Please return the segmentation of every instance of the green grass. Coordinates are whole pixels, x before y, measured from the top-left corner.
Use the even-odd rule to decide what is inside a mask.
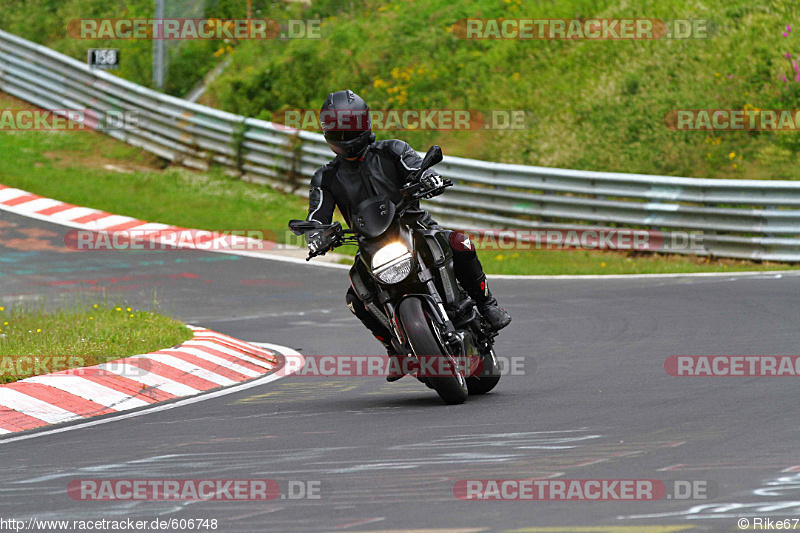
[[[91,207],[148,221],[165,223],[188,228],[216,230],[264,230],[275,236],[278,242],[303,245],[302,241],[288,232],[287,223],[292,218],[306,218],[307,199],[229,178],[219,171],[204,173],[177,167],[162,168],[163,163],[147,153],[96,133],[85,131],[62,133],[33,131],[18,133],[0,131],[0,141],[5,155],[0,160],[0,183],[82,206]],[[497,274],[599,274],[765,270],[800,268],[788,264],[725,260],[712,260],[674,255],[636,255],[624,252],[527,250],[517,251],[485,250],[480,256],[487,272]],[[11,108],[25,105],[21,102],[0,94],[0,107]],[[337,252],[354,255],[354,247],[341,247]]]
[[[285,242],[288,219],[305,217],[307,201],[297,196],[281,194],[264,187],[228,178],[219,170],[202,173],[179,167],[162,168],[163,163],[148,153],[94,132],[86,131],[47,132],[43,131],[11,132],[1,131],[0,141],[5,156],[0,159],[0,183],[77,205],[96,208],[149,221],[160,222],[190,228],[217,230],[266,230],[274,232],[280,242]],[[31,107],[18,100],[0,94],[0,108]]]
[[[92,304],[81,300],[57,309],[46,309],[43,305],[31,306],[16,306],[12,309],[0,308],[0,383],[7,383],[35,375],[71,368],[94,365],[132,355],[147,353],[179,344],[193,337],[192,332],[178,321],[154,311],[133,309],[123,302],[113,304],[103,301]]]
[[[735,272],[789,270],[800,269],[800,265],[772,262],[756,262],[745,260],[718,258],[708,258],[689,255],[665,254],[641,252],[584,250],[523,250],[513,251],[482,248],[479,244],[476,250],[486,273],[502,275],[622,275],[687,273],[702,272]],[[341,259],[339,263],[346,264],[353,263],[351,259]],[[355,249],[350,247],[346,252],[354,255]],[[345,248],[339,248],[336,252],[345,251]]]
[[[501,251],[487,250],[481,252],[479,247],[479,256],[486,271],[493,274],[522,275],[585,275],[646,274],[701,272],[718,272],[787,270],[800,268],[796,265],[768,262],[756,263],[751,261],[728,259],[711,259],[673,254],[668,255],[643,252],[624,252],[577,250],[570,251],[542,250]]]
[[[106,0],[3,0],[0,12],[0,28],[46,46],[81,61],[86,61],[88,48],[115,48],[120,50],[120,67],[113,74],[148,87],[152,85],[152,41],[145,39],[77,39],[68,33],[70,21],[85,19],[154,18],[154,2],[150,0],[121,0],[113,2]],[[232,51],[231,44],[217,39],[166,41],[165,52],[167,68],[164,92],[182,97],[208,72]],[[165,3],[165,18],[201,18],[242,19],[246,17],[247,2],[239,0],[170,0]],[[253,17],[282,20],[299,16],[300,8],[292,3],[272,2],[268,0],[251,0]]]
[[[323,19],[321,39],[214,41],[184,41],[171,53],[167,93],[182,95],[223,58],[231,56],[231,66],[211,84],[202,101],[229,111],[269,119],[275,111],[290,109],[318,109],[328,92],[349,87],[366,98],[372,109],[523,109],[532,116],[527,129],[516,131],[380,131],[379,138],[403,137],[419,150],[438,143],[448,154],[481,159],[556,167],[680,176],[768,179],[800,179],[800,132],[734,132],[672,131],[664,123],[665,114],[674,109],[800,109],[800,83],[793,65],[800,57],[800,28],[783,36],[786,26],[797,23],[800,7],[794,0],[705,0],[699,3],[688,0],[529,0],[315,0],[309,3],[252,1],[254,17]],[[151,42],[146,40],[75,40],[66,34],[67,21],[79,18],[122,17],[152,17],[152,0],[5,0],[0,15],[0,27],[84,61],[88,47],[116,47],[122,50],[122,68],[112,73],[147,86],[151,80]],[[452,32],[453,24],[465,18],[618,18],[707,19],[708,38],[691,39],[562,41],[556,40],[464,40]],[[204,1],[202,8],[207,17],[245,17],[246,2],[239,0]]]
[[[800,179],[800,133],[672,131],[664,125],[664,117],[672,109],[800,109],[800,85],[791,61],[800,58],[800,26],[783,38],[787,24],[797,24],[800,7],[794,0],[759,2],[748,0],[641,0],[558,0],[367,0],[339,2],[317,0],[306,11],[306,16],[324,16],[322,40],[240,42],[233,53],[231,67],[211,85],[204,101],[230,111],[267,119],[279,109],[318,109],[329,91],[350,88],[364,97],[373,109],[523,109],[533,116],[528,128],[518,131],[379,131],[379,138],[401,137],[420,150],[436,142],[449,154],[480,159],[555,167],[679,176],[769,179]],[[554,40],[463,40],[451,32],[454,22],[466,18],[643,18],[708,20],[709,38],[689,39],[562,41]]]

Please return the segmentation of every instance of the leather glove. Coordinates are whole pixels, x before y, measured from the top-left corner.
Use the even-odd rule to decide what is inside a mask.
[[[308,247],[311,252],[315,254],[320,253],[324,253],[330,245],[322,230],[314,231],[308,232],[305,236]]]
[[[441,193],[444,188],[444,182],[442,177],[432,169],[427,169],[420,178],[420,181],[428,192],[429,193],[423,196],[425,198],[431,198]]]

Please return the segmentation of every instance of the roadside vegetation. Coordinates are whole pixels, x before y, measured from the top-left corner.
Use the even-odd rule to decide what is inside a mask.
[[[7,383],[35,375],[72,368],[89,366],[133,355],[146,353],[174,346],[192,338],[192,332],[181,323],[156,311],[135,309],[121,301],[114,303],[103,301],[95,303],[78,300],[53,310],[41,305],[17,305],[12,308],[0,307],[0,383]]]
[[[448,154],[487,160],[566,168],[711,178],[800,179],[800,132],[741,132],[674,131],[665,125],[665,115],[675,109],[734,109],[756,114],[763,110],[800,108],[800,16],[798,4],[793,1],[708,0],[586,1],[467,0],[314,2],[305,13],[323,18],[322,39],[240,42],[234,51],[231,66],[211,84],[205,102],[227,110],[268,119],[279,109],[318,109],[328,92],[349,87],[364,97],[373,109],[477,109],[524,110],[530,115],[525,129],[514,131],[380,131],[379,138],[402,137],[422,151],[435,142]],[[467,18],[616,18],[699,19],[707,22],[707,32],[684,39],[626,40],[557,40],[461,39],[452,31],[454,22]]]
[[[68,31],[68,25],[82,19],[154,19],[154,0],[3,0],[0,16],[0,29],[47,46],[85,63],[89,48],[115,48],[120,50],[121,63],[119,69],[111,73],[148,87],[152,86],[152,41],[148,39],[75,39]],[[164,90],[167,94],[182,97],[211,70],[233,52],[234,43],[219,39],[184,39],[179,41],[166,41],[165,52],[168,67]],[[167,0],[165,4],[166,18],[193,18],[244,19],[247,13],[245,0]],[[269,18],[280,20],[299,15],[301,6],[267,0],[251,0],[253,18]]]
[[[291,218],[306,218],[307,199],[230,178],[220,171],[200,172],[180,167],[167,166],[159,159],[141,150],[91,131],[52,132],[38,131],[14,132],[0,131],[0,143],[5,154],[0,160],[0,183],[77,205],[91,207],[144,220],[197,229],[220,230],[262,230],[272,232],[279,243],[302,244],[288,231],[287,224]],[[497,274],[601,274],[769,270],[799,268],[786,264],[699,258],[674,255],[664,256],[622,252],[523,250],[486,250],[480,255],[487,272]],[[28,104],[0,93],[0,108],[21,108]],[[338,252],[350,255],[354,253],[353,247],[341,247]]]
[[[665,125],[665,115],[674,109],[739,109],[752,114],[768,109],[800,109],[800,28],[795,28],[800,10],[793,0],[775,0],[759,3],[748,0],[649,0],[632,3],[621,0],[567,0],[553,1],[491,0],[317,0],[307,3],[252,0],[252,16],[282,21],[290,18],[321,19],[321,39],[191,40],[168,46],[170,69],[165,92],[182,97],[204,74],[228,57],[232,64],[210,86],[202,102],[233,112],[266,119],[285,109],[318,109],[328,92],[349,87],[364,96],[374,110],[421,109],[526,110],[526,129],[510,131],[381,131],[378,138],[403,137],[421,151],[436,142],[450,155],[554,167],[714,178],[800,179],[800,134],[796,131],[766,132],[673,131]],[[66,35],[66,23],[77,18],[153,17],[152,0],[6,0],[0,13],[0,27],[84,61],[88,47],[113,47],[122,49],[122,69],[113,73],[147,86],[151,84],[151,40],[77,40]],[[562,40],[462,39],[452,30],[455,22],[468,18],[640,18],[705,21],[706,31],[684,39],[628,40]],[[168,1],[169,17],[200,9],[206,17],[245,18],[245,0],[210,0],[190,6]]]

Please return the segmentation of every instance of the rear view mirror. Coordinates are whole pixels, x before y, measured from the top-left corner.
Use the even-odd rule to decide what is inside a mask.
[[[421,172],[437,164],[443,160],[443,156],[441,148],[437,145],[432,145],[429,149],[425,155],[422,162],[421,166],[420,171]]]

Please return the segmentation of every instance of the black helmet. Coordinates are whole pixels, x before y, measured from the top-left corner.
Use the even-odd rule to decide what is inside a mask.
[[[363,99],[350,90],[343,90],[329,94],[320,111],[320,122],[326,140],[333,151],[340,156],[347,158],[356,158],[363,154],[367,146],[375,141],[375,136],[372,132],[369,108]]]

